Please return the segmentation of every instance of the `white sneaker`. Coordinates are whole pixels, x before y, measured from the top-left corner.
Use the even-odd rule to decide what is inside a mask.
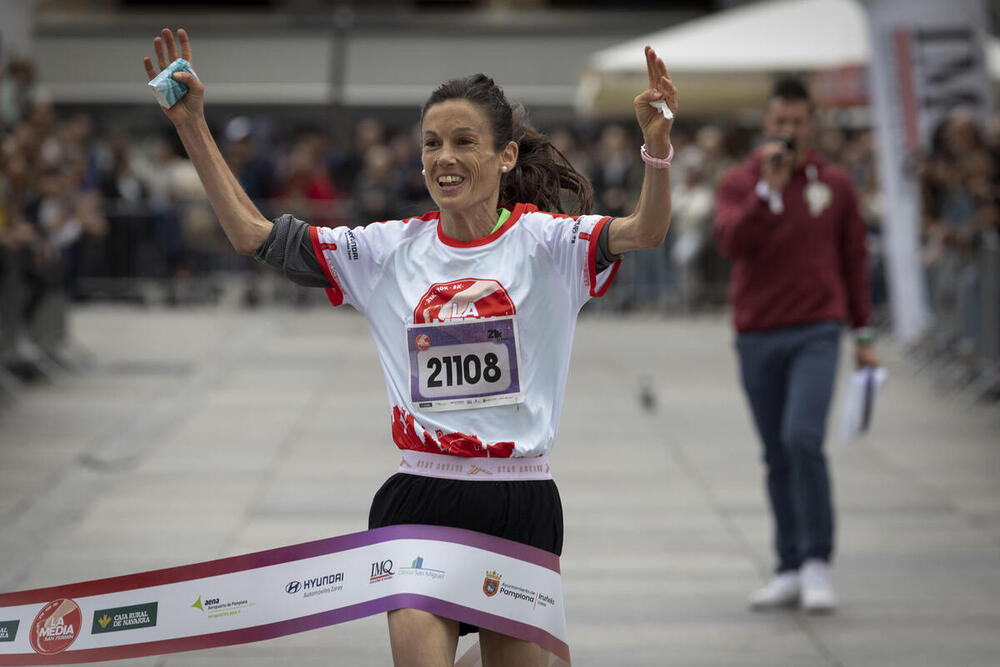
[[[800,572],[802,589],[801,596],[801,606],[807,613],[820,614],[830,613],[834,611],[837,605],[836,597],[830,579],[830,567],[828,563],[820,560],[811,559],[805,562]]]
[[[764,587],[754,592],[749,599],[749,607],[754,610],[763,610],[795,605],[799,601],[801,586],[799,572],[784,572],[775,575]]]

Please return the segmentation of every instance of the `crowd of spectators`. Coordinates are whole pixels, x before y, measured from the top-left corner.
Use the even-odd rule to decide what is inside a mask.
[[[929,304],[934,318],[924,342],[925,352],[933,358],[944,360],[953,380],[961,383],[978,378],[983,391],[1000,396],[1000,246],[1000,113],[994,116],[985,131],[979,127],[973,114],[965,108],[953,109],[934,134],[931,151],[920,166],[922,205],[922,236],[921,257],[925,272]]]
[[[283,298],[298,303],[321,303],[320,299],[263,271],[250,259],[233,254],[214,219],[194,169],[173,131],[152,129],[146,137],[110,130],[96,133],[93,118],[83,114],[59,119],[35,82],[29,62],[12,61],[0,83],[0,293],[0,359],[9,374],[26,378],[44,371],[44,359],[60,365],[60,347],[65,341],[65,301],[108,298],[188,304],[219,298],[224,280],[236,285],[240,300],[248,306]],[[265,116],[235,116],[213,128],[228,163],[247,193],[267,217],[287,212],[319,225],[358,224],[419,214],[434,207],[422,182],[417,124],[389,128],[374,116],[356,122],[350,142],[335,142],[329,133],[308,127],[288,128]],[[996,234],[998,215],[997,160],[1000,155],[1000,120],[982,134],[968,114],[957,109],[937,135],[933,150],[921,167],[925,213],[923,254],[935,324],[927,345],[974,358],[981,346],[982,289],[978,253],[987,234]],[[587,306],[596,310],[687,313],[724,306],[728,266],[713,246],[714,187],[724,171],[753,147],[753,131],[705,124],[676,126],[674,132],[673,221],[664,246],[632,254],[606,298]],[[638,199],[643,169],[632,122],[544,127],[556,148],[594,183],[596,212],[626,215]],[[821,129],[817,144],[826,159],[846,169],[854,179],[870,234],[870,257],[876,324],[886,319],[886,291],[880,246],[882,201],[875,165],[873,136],[869,130],[847,130],[832,124]]]
[[[32,379],[65,362],[61,354],[66,332],[65,299],[78,263],[77,248],[82,237],[104,237],[108,230],[100,192],[100,175],[93,146],[93,122],[86,114],[58,120],[53,107],[35,81],[31,63],[13,59],[0,83],[0,266],[0,390],[18,379]]]

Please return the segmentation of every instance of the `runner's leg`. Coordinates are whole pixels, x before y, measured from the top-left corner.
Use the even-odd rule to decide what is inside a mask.
[[[388,612],[388,623],[394,667],[453,667],[455,660],[459,634],[459,623],[421,610],[411,609],[399,609]]]
[[[480,628],[479,632],[482,662],[483,667],[548,667],[550,660],[550,653],[537,644]]]

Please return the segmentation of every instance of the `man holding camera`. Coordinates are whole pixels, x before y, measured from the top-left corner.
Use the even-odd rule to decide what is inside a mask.
[[[830,578],[834,523],[830,481],[822,443],[834,387],[842,323],[854,328],[857,365],[878,365],[868,324],[870,309],[864,226],[850,178],[841,170],[824,162],[811,148],[815,111],[808,89],[798,80],[784,79],[775,85],[762,122],[766,141],[746,162],[727,172],[717,189],[715,232],[718,247],[731,261],[730,293],[742,382],[763,448],[767,489],[775,526],[775,545],[778,561],[774,577],[750,597],[751,608],[764,609],[799,604],[810,613],[832,612],[837,603]]]

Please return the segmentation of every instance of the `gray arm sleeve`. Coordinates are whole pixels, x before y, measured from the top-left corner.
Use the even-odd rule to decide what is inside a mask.
[[[622,255],[614,255],[610,252],[609,245],[609,229],[613,219],[608,221],[603,227],[598,238],[595,256],[596,273],[600,273],[609,267],[616,261],[622,258]]]
[[[252,255],[256,260],[280,271],[293,282],[307,287],[331,287],[315,253],[310,237],[308,224],[295,218],[289,213],[274,220],[273,228],[265,240]]]

